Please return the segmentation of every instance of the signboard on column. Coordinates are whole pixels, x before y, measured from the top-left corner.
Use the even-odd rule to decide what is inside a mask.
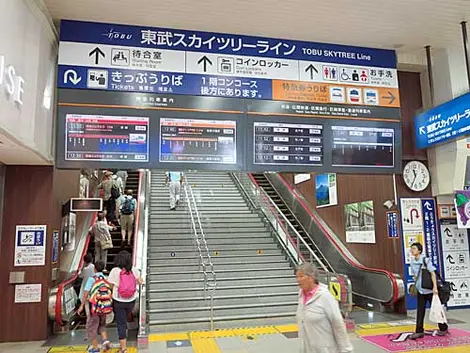
[[[14,260],[14,266],[20,267],[21,266],[45,266],[46,244],[46,225],[18,225],[16,228],[15,253]]]
[[[406,301],[408,310],[416,309],[417,305],[416,298],[409,295],[409,287],[415,282],[410,267],[411,257],[410,250],[413,243],[418,242],[422,244],[424,253],[438,269],[440,269],[438,227],[435,199],[406,198],[400,199],[400,209],[402,229],[403,235],[402,240],[404,268],[404,280],[406,284]]]
[[[448,307],[470,306],[470,269],[469,256],[470,252],[469,243],[469,235],[467,229],[459,229],[454,220],[447,220],[441,222],[440,228],[441,232],[444,269],[444,278],[451,283],[452,295],[448,303]]]

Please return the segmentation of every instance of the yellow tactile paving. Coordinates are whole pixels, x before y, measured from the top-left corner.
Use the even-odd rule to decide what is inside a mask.
[[[194,353],[222,353],[222,352],[218,346],[214,338],[199,338],[195,339],[191,339],[191,342]]]
[[[188,340],[189,338],[189,333],[187,332],[182,332],[178,333],[170,333],[154,334],[150,334],[149,337],[149,342],[171,341],[184,340]]]
[[[415,351],[411,351],[407,353],[466,353],[470,352],[470,346],[461,346],[459,347],[437,348],[424,350]]]
[[[275,326],[276,330],[282,333],[297,332],[298,330],[298,325],[294,324],[290,325],[283,325]]]

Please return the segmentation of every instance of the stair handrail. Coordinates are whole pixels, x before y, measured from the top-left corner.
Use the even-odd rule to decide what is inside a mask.
[[[205,256],[202,256],[201,260],[203,264],[204,278],[204,300],[208,299],[207,298],[207,292],[209,292],[210,302],[210,327],[212,332],[214,329],[214,303],[213,303],[215,291],[217,287],[217,279],[209,249],[205,235],[200,215],[197,204],[196,198],[195,198],[192,186],[188,182],[187,176],[184,178],[185,188],[189,189],[189,194],[191,198],[193,205],[192,209],[194,210],[197,224],[199,228],[199,232],[203,245],[205,252]],[[210,282],[208,278],[208,274],[206,270],[206,266],[208,266],[211,277],[212,277]],[[207,264],[204,260],[205,257],[207,260]],[[197,233],[196,235],[197,239],[199,237]]]
[[[207,288],[207,274],[206,265],[203,259],[203,256],[197,228],[195,218],[193,212],[193,207],[191,204],[193,201],[190,196],[190,191],[189,193],[190,186],[185,177],[183,180],[183,186],[185,194],[186,204],[187,202],[188,212],[190,217],[193,234],[193,238],[196,245],[198,251],[199,263],[199,270],[203,269],[202,270],[204,278],[204,289],[203,287],[204,294],[204,298],[206,298]]]
[[[346,298],[342,304],[342,310],[346,315],[352,311],[353,302],[352,293],[352,285],[348,276],[330,271],[328,269],[291,223],[285,216],[268,194],[247,175],[243,173],[232,173],[232,176],[237,184],[257,210],[261,211],[276,232],[281,243],[298,266],[306,260],[300,250],[299,240],[307,250],[310,256],[310,259],[314,258],[321,267],[319,271],[320,282],[325,282],[329,284],[333,282],[339,283],[343,289],[341,294],[346,294]],[[286,226],[294,233],[297,242],[289,235],[289,231]],[[246,187],[251,188],[251,195],[246,188]],[[285,236],[285,241],[282,236],[281,231]],[[263,208],[263,203],[267,206]],[[281,217],[283,222],[278,218]]]

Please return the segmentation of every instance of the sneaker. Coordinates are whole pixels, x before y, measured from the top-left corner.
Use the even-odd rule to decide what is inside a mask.
[[[87,351],[89,353],[100,353],[100,349],[99,348],[95,348],[91,346],[90,346]]]
[[[436,334],[436,336],[441,336],[439,337],[445,336],[449,334],[449,331],[447,330],[443,331],[438,331]]]
[[[112,349],[112,345],[110,341],[108,340],[107,340],[103,342],[102,345],[103,352],[106,352]]]
[[[409,337],[413,340],[418,340],[416,339],[424,338],[425,336],[425,334],[423,333],[415,333]]]

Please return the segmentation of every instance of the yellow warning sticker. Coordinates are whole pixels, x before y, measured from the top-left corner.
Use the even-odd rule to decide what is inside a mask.
[[[219,256],[219,251],[215,250],[214,252],[214,256]]]
[[[263,251],[260,249],[257,251],[258,255],[262,255]]]
[[[329,285],[329,289],[331,293],[335,298],[336,300],[340,301],[341,299],[341,287],[340,283],[332,282],[330,282]]]

